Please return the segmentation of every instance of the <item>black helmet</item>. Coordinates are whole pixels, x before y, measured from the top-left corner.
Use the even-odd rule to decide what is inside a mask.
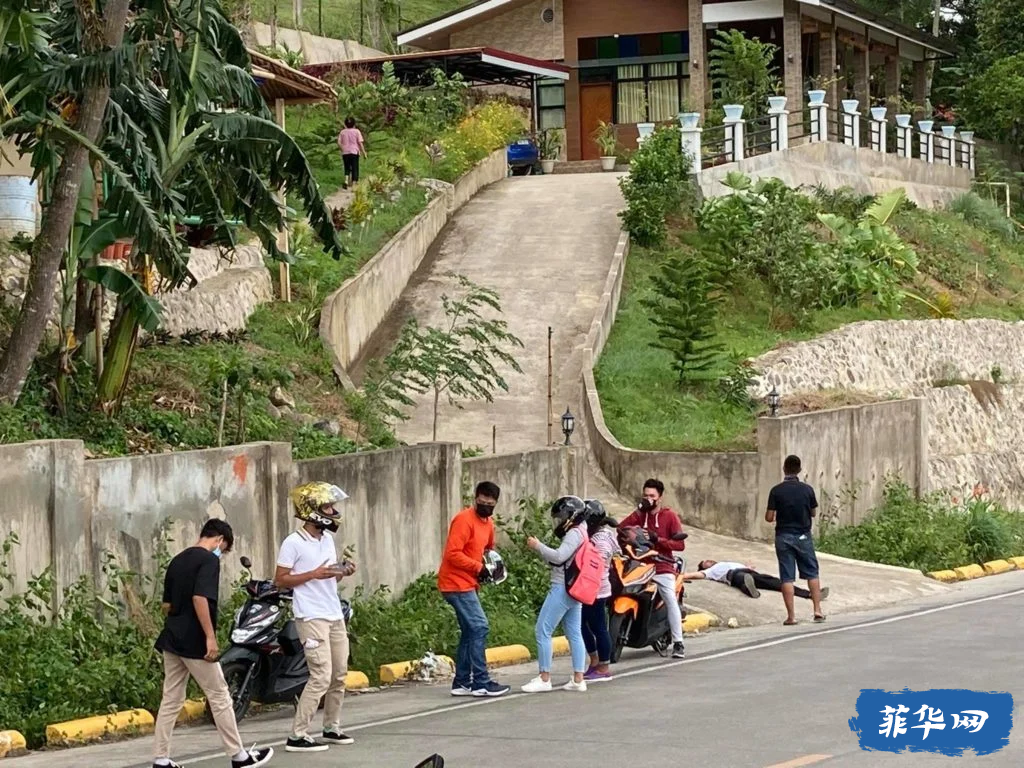
[[[564,496],[554,502],[551,509],[551,515],[554,520],[554,532],[560,539],[572,527],[585,519],[587,508],[585,502],[577,496]]]
[[[607,512],[602,502],[597,499],[587,499],[585,502],[585,518],[588,528],[589,535],[592,535],[603,526],[608,525],[616,528],[618,524],[614,519],[608,517]]]

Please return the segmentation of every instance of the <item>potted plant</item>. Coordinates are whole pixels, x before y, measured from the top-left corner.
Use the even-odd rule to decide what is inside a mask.
[[[641,123],[637,123],[638,135],[637,143],[638,147],[645,140],[653,134],[655,127],[655,123],[651,122],[645,122]]]
[[[877,122],[884,122],[886,118],[887,111],[887,107],[883,106],[876,106],[871,108],[870,112],[873,120]]]
[[[973,142],[974,135],[974,131],[961,131],[961,140],[969,143]]]
[[[594,132],[593,136],[595,142],[599,148],[602,170],[607,171],[614,170],[616,159],[616,154],[618,143],[614,124],[604,122],[600,121],[598,128]]]
[[[787,101],[787,97],[784,95],[774,95],[768,97],[770,112],[777,113],[784,112]]]
[[[549,174],[553,172],[554,163],[558,159],[561,148],[561,138],[559,129],[545,129],[538,135],[538,147],[541,159],[542,170],[544,174]]]
[[[921,133],[927,134],[931,134],[933,132],[934,122],[933,120],[919,120],[918,123],[918,127]]]
[[[840,77],[825,77],[823,74],[810,78],[809,83],[810,88],[807,93],[810,105],[822,105],[827,94],[827,88],[839,81]]]
[[[956,130],[956,125],[945,125],[941,127],[941,130],[944,138],[950,139],[954,137]]]
[[[682,129],[693,129],[697,127],[701,116],[700,106],[694,98],[688,93],[684,101],[683,107],[684,111],[678,113],[678,119]]]
[[[895,114],[895,118],[897,126],[903,128],[910,127],[912,116],[911,114]]]
[[[735,121],[742,119],[743,109],[744,111],[744,105],[740,104],[724,104],[723,108],[726,120]]]
[[[848,114],[856,114],[859,103],[859,100],[855,99],[845,99],[841,101],[844,112]]]

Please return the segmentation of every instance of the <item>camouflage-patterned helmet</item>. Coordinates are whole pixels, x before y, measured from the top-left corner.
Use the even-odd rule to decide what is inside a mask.
[[[335,505],[349,498],[347,494],[337,486],[326,482],[317,481],[304,484],[293,489],[290,495],[293,504],[295,517],[305,522],[309,522],[336,533],[341,517],[341,513]]]

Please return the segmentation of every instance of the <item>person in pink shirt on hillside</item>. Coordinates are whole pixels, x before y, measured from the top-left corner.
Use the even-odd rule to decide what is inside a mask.
[[[366,157],[363,134],[356,126],[354,118],[348,117],[344,122],[344,127],[338,135],[338,143],[342,156],[345,178],[343,188],[348,188],[349,184],[359,182],[359,155]]]

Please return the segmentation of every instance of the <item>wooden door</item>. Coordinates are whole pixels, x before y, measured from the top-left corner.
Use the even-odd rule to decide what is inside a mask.
[[[601,121],[612,123],[612,86],[609,82],[598,84],[588,84],[580,86],[581,135],[582,159],[587,160],[598,159],[601,154],[593,138],[593,134],[597,129]]]

